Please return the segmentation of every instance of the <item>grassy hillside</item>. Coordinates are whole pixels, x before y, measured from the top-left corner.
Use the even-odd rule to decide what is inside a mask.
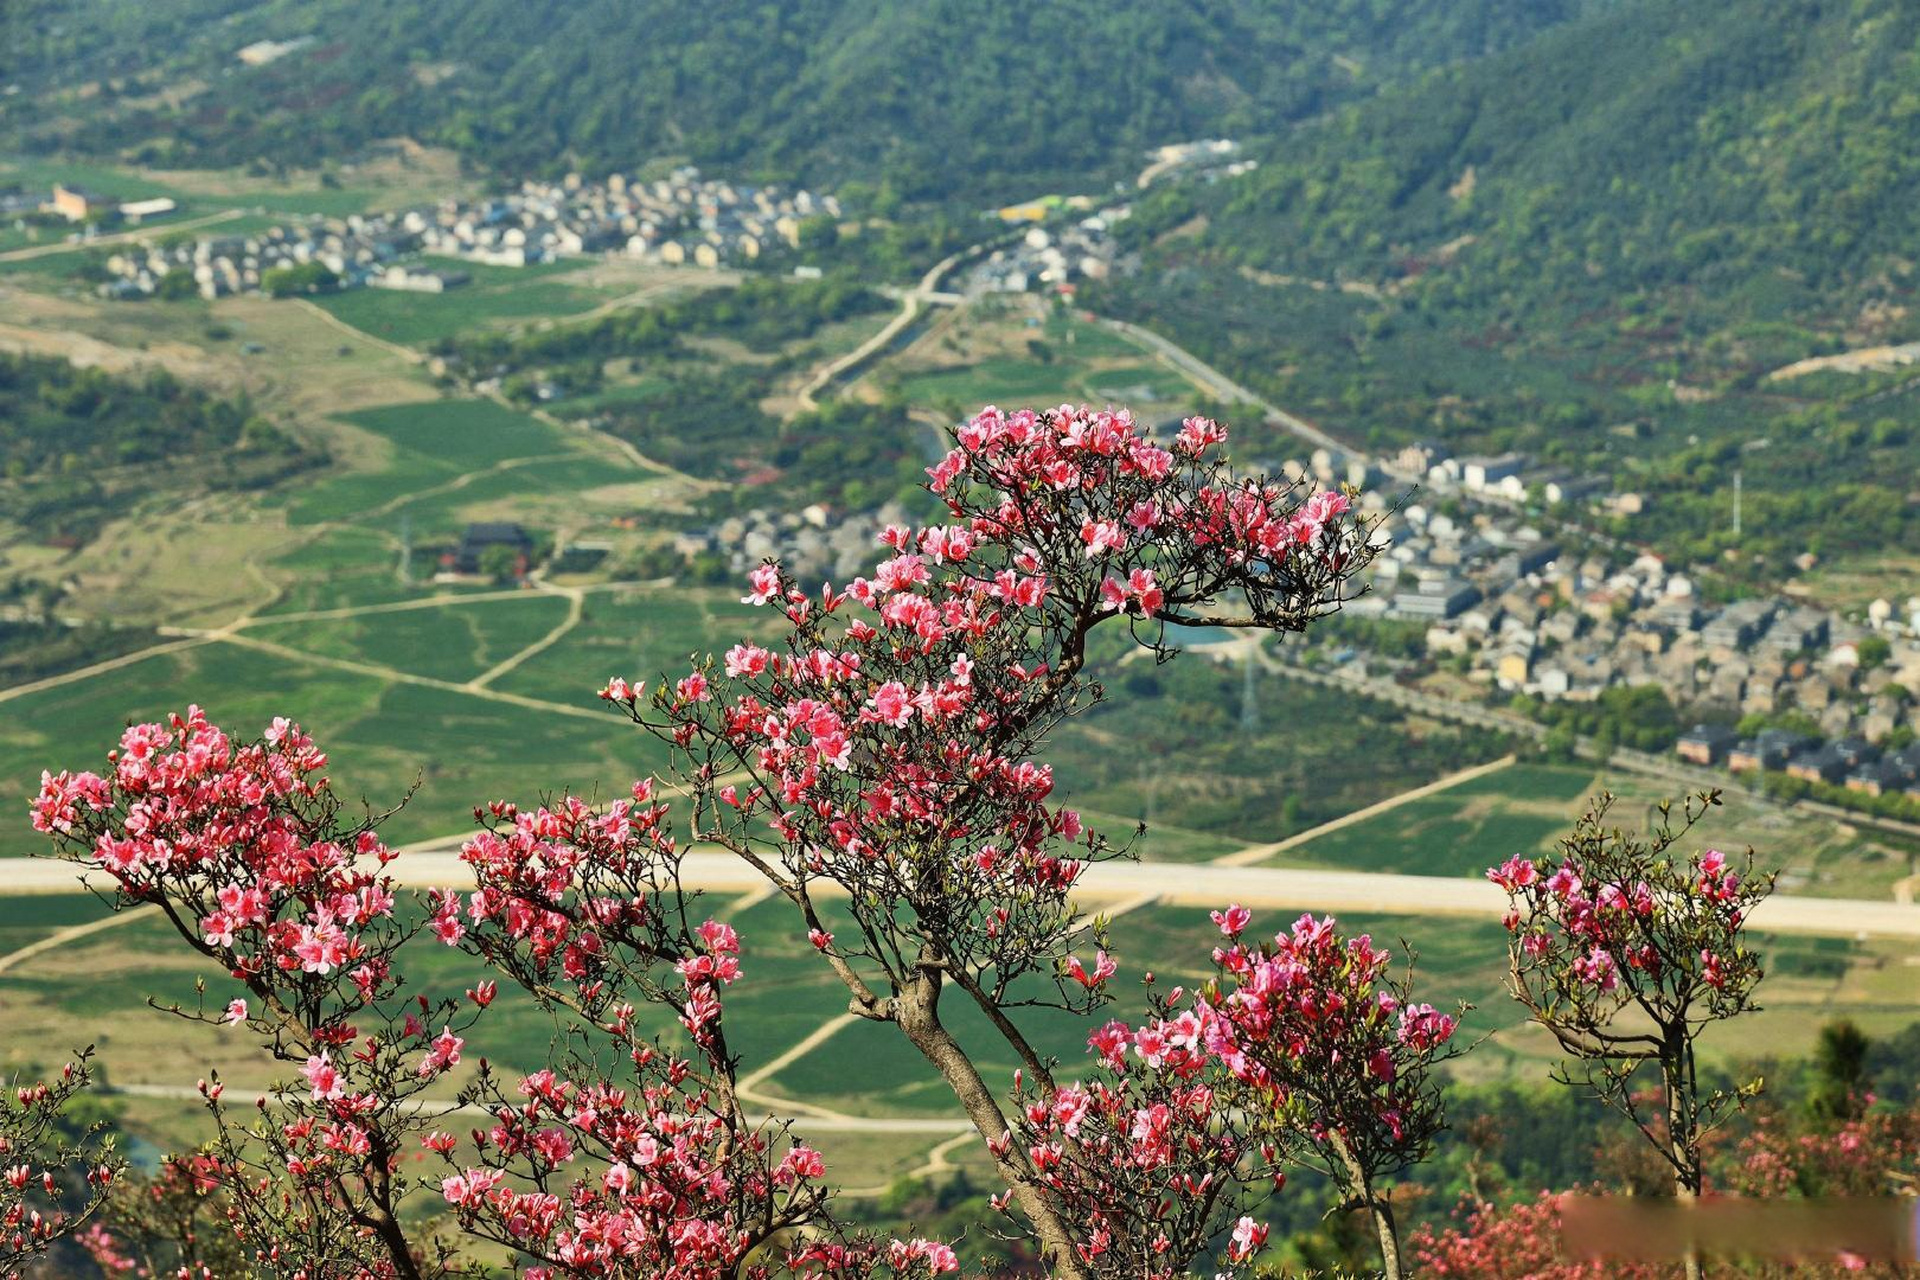
[[[859,176],[909,194],[973,193],[1025,182],[1133,173],[1145,148],[1190,137],[1265,131],[1370,92],[1403,73],[1497,50],[1592,5],[1596,0],[1346,1],[1307,6],[1200,0],[1019,4],[1004,0],[797,0],[781,5],[605,0],[574,4],[481,0],[475,3],[249,0],[88,0],[82,6],[27,0],[10,19],[14,77],[31,90],[0,105],[0,126],[30,127],[42,147],[68,140],[98,152],[129,150],[171,165],[225,165],[264,161],[301,166],[397,135],[453,146],[477,163],[511,173],[630,166],[661,154],[819,179]],[[312,43],[261,68],[239,67],[234,51],[253,41],[304,38]],[[107,93],[77,88],[106,78]]]

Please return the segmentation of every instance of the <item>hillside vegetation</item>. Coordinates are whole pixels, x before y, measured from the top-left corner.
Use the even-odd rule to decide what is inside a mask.
[[[1130,232],[1147,252],[1148,271],[1093,300],[1164,328],[1272,397],[1376,447],[1429,436],[1462,451],[1519,448],[1574,470],[1596,470],[1656,499],[1647,517],[1621,529],[1696,557],[1728,551],[1731,475],[1743,469],[1748,498],[1744,551],[1758,552],[1757,572],[1780,574],[1796,553],[1874,549],[1920,534],[1906,488],[1919,463],[1904,375],[1769,380],[1771,371],[1814,354],[1915,338],[1911,248],[1920,225],[1920,166],[1909,145],[1920,109],[1920,12],[1891,0],[1736,0],[1704,16],[1682,0],[1634,0],[1542,34],[1522,49],[1433,74],[1296,131],[1250,175],[1209,188],[1168,189],[1143,200]]]
[[[1003,0],[793,0],[777,5],[728,0],[696,6],[665,0],[563,3],[324,0],[296,5],[280,0],[88,0],[80,5],[28,0],[12,20],[15,75],[36,91],[6,99],[0,123],[29,128],[42,149],[68,144],[179,167],[271,163],[304,166],[398,135],[454,147],[477,165],[508,174],[624,168],[664,155],[817,181],[862,178],[907,195],[967,195],[1014,190],[1010,184],[1132,176],[1148,148],[1189,137],[1270,132],[1416,70],[1495,51],[1592,6],[1595,0],[1491,0],[1466,7],[1441,0],[1338,0],[1318,5],[1275,5],[1239,0],[1064,0],[1039,6]],[[312,41],[263,67],[239,67],[234,51],[256,40]],[[106,94],[79,92],[104,74]]]
[[[0,528],[14,523],[41,540],[79,542],[133,501],[173,487],[253,487],[318,460],[259,415],[245,398],[228,399],[188,386],[160,369],[139,378],[120,377],[55,358],[0,354]]]

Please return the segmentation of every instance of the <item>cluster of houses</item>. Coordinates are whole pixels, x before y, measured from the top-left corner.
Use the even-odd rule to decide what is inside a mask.
[[[1454,456],[1444,445],[1419,440],[1403,447],[1382,461],[1386,470],[1394,476],[1444,493],[1457,492],[1507,505],[1539,503],[1550,507],[1576,503],[1599,504],[1613,514],[1636,515],[1644,508],[1644,496],[1631,493],[1613,494],[1609,475],[1594,473],[1575,473],[1564,467],[1536,466],[1526,453],[1511,452],[1495,455]]]
[[[1821,739],[1779,728],[1765,729],[1747,738],[1725,725],[1699,724],[1680,737],[1674,750],[1681,759],[1700,765],[1724,767],[1734,772],[1779,771],[1804,781],[1837,785],[1872,796],[1901,795],[1920,802],[1920,741],[1888,751],[1859,735]]]
[[[1054,227],[1032,226],[1015,245],[996,249],[968,272],[964,290],[970,295],[989,293],[1020,293],[1045,289],[1071,296],[1074,282],[1081,279],[1105,280],[1115,269],[1116,245],[1109,232],[1112,223],[1125,217],[1129,209],[1121,205]]]
[[[316,266],[326,269],[335,287],[378,287],[438,293],[466,282],[465,272],[431,269],[416,260],[425,246],[421,233],[406,226],[406,216],[355,215],[342,219],[317,219],[243,235],[210,234],[193,240],[127,247],[109,256],[104,263],[108,278],[98,286],[102,297],[133,298],[157,293],[170,273],[184,272],[192,279],[195,291],[206,299],[258,290],[271,283],[270,272]]]
[[[1856,738],[1877,742],[1902,729],[1920,732],[1920,596],[1900,608],[1876,600],[1863,621],[1849,620],[1799,601],[1757,597],[1717,605],[1700,598],[1691,579],[1648,554],[1630,560],[1570,556],[1508,503],[1480,503],[1455,516],[1421,501],[1391,509],[1387,496],[1405,491],[1393,483],[1411,464],[1446,465],[1460,489],[1495,494],[1526,471],[1523,457],[1428,459],[1399,455],[1382,461],[1386,471],[1321,450],[1305,465],[1287,463],[1287,471],[1327,484],[1346,481],[1363,487],[1361,502],[1382,518],[1378,539],[1387,544],[1369,570],[1368,593],[1346,606],[1349,613],[1423,624],[1428,656],[1459,656],[1471,680],[1504,693],[1526,693],[1547,700],[1593,700],[1611,686],[1659,685],[1677,705],[1734,718],[1796,711],[1808,717],[1828,740]]]
[[[499,265],[519,265],[559,257],[618,252],[647,261],[714,268],[734,262],[751,262],[775,246],[798,247],[803,224],[816,217],[839,218],[842,210],[836,196],[702,178],[697,168],[683,167],[665,178],[645,183],[615,173],[602,182],[590,182],[573,173],[558,182],[524,182],[516,192],[475,203],[445,202],[434,210],[409,213],[430,250]]]
[[[112,224],[139,225],[148,220],[176,212],[179,204],[170,196],[154,196],[128,200],[96,192],[78,184],[56,183],[49,189],[36,190],[17,187],[0,190],[0,217],[14,218],[16,229],[25,229],[29,222],[59,219],[82,229],[75,236],[83,238],[96,234],[100,227]]]
[[[462,272],[431,269],[416,260],[423,254],[493,266],[519,267],[568,257],[616,253],[656,263],[714,268],[757,259],[772,248],[798,246],[804,222],[815,217],[839,218],[840,205],[834,196],[706,179],[685,167],[658,181],[642,182],[616,174],[597,184],[571,174],[557,183],[526,182],[512,193],[478,200],[454,200],[400,212],[295,221],[247,236],[211,234],[190,242],[130,248],[109,257],[102,296],[125,298],[154,294],[170,271],[185,270],[204,298],[260,289],[271,271],[317,263],[327,269],[334,288],[379,287],[440,293],[465,281]]]
[[[769,557],[777,557],[799,580],[844,582],[871,573],[883,550],[878,536],[887,525],[909,526],[914,522],[902,504],[891,501],[874,510],[839,514],[818,503],[796,512],[777,512],[757,508],[675,536],[672,546],[686,560],[711,553],[725,556],[733,573],[744,574]]]

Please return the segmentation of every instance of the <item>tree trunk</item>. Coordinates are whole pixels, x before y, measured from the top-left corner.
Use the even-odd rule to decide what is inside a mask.
[[[1334,1170],[1347,1203],[1366,1208],[1373,1220],[1381,1253],[1384,1280],[1400,1280],[1403,1274],[1400,1247],[1395,1220],[1389,1200],[1377,1192],[1369,1177],[1343,1136],[1336,1132],[1329,1134],[1331,1148],[1339,1162]]]
[[[939,1021],[937,1005],[940,991],[938,972],[923,971],[907,992],[895,998],[895,1020],[907,1038],[940,1073],[985,1141],[998,1143],[1009,1128],[995,1098],[960,1045]],[[1049,1275],[1057,1280],[1092,1280],[1074,1248],[1073,1238],[1052,1197],[1009,1157],[994,1155],[996,1166],[1035,1228]]]
[[[1397,1230],[1391,1206],[1385,1199],[1375,1198],[1369,1206],[1374,1222],[1380,1246],[1385,1280],[1401,1280],[1403,1274]]]
[[[1698,1201],[1702,1183],[1691,1108],[1691,1047],[1683,1044],[1678,1053],[1663,1060],[1663,1079],[1666,1095],[1669,1150],[1674,1168],[1675,1199],[1685,1219]],[[1692,1238],[1693,1223],[1684,1221],[1688,1237],[1683,1259],[1686,1280],[1701,1280],[1703,1269],[1700,1257]]]

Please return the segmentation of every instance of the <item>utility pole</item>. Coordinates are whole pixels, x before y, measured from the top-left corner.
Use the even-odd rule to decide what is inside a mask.
[[[411,540],[410,512],[403,511],[400,529],[400,556],[398,568],[398,577],[400,582],[405,584],[410,582],[412,545]]]

